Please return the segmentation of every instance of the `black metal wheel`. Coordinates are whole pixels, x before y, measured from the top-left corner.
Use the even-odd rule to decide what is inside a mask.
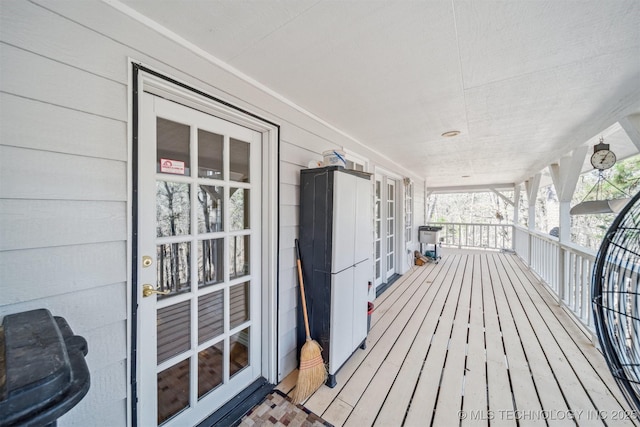
[[[630,405],[640,412],[640,224],[640,191],[629,202],[618,215],[607,232],[597,254],[592,280],[593,311],[597,335],[606,360],[613,375]]]

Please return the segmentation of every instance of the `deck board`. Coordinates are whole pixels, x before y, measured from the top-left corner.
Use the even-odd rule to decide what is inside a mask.
[[[433,417],[442,378],[444,372],[443,368],[446,358],[458,301],[462,286],[462,257],[458,257],[456,270],[451,280],[449,274],[445,279],[450,281],[447,299],[441,310],[440,315],[436,323],[428,352],[423,364],[421,373],[415,386],[414,393],[406,414],[406,425],[426,425],[430,423]],[[411,387],[411,384],[405,386]]]
[[[507,414],[515,412],[514,398],[511,392],[510,375],[504,347],[502,331],[495,298],[496,288],[495,279],[491,274],[489,263],[489,257],[483,256],[481,262],[482,287],[485,304],[486,352],[487,356],[487,380],[489,409],[491,416],[491,425],[497,425],[516,426],[516,421],[508,416],[502,416],[503,412],[498,412],[497,417],[494,411],[503,411]]]
[[[468,413],[479,408],[488,408],[487,391],[487,381],[485,344],[484,305],[482,289],[481,275],[476,273],[481,270],[480,263],[481,259],[479,253],[473,256],[474,273],[472,278],[473,286],[470,309],[469,330],[469,336],[467,346],[467,355],[465,369],[464,389],[462,410]],[[488,422],[480,423],[476,420],[467,419],[462,420],[462,426],[482,425],[486,425]]]
[[[522,315],[521,311],[513,308],[509,301],[513,302],[506,294],[507,283],[508,279],[504,273],[495,263],[495,257],[488,259],[489,269],[494,285],[494,295],[501,326],[506,359],[514,401],[514,408],[517,410],[525,408],[529,411],[541,411],[542,407],[534,379],[526,356],[521,337],[517,328],[515,317]],[[539,419],[524,419],[519,423],[524,426],[531,426],[545,425],[545,420]]]
[[[441,280],[439,284],[433,283],[429,285],[435,290],[435,296],[429,303],[411,347],[394,383],[389,391],[384,405],[380,408],[374,425],[387,426],[397,424],[398,420],[405,419],[406,409],[410,404],[414,393],[414,387],[423,372],[423,364],[427,357],[433,338],[433,333],[442,313],[442,309],[446,300],[450,293],[450,288],[443,285],[445,280]],[[450,272],[443,268],[442,273]],[[455,266],[450,263],[448,267]]]
[[[377,345],[381,338],[386,335],[397,337],[400,333],[402,325],[397,326],[399,314],[404,311],[404,315],[410,315],[407,310],[403,310],[404,305],[410,300],[415,289],[419,289],[433,274],[437,274],[438,270],[431,268],[415,269],[394,284],[392,288],[388,290],[393,296],[389,303],[375,301],[376,308],[372,316],[372,327],[366,340],[367,348],[363,351],[359,350],[355,352],[344,366],[340,369],[336,375],[337,384],[334,388],[322,387],[305,402],[305,406],[318,414],[323,414],[342,390],[346,382],[350,381],[358,368],[372,351],[381,352],[382,345]]]
[[[451,424],[451,418],[456,417],[462,406],[462,402],[469,323],[471,294],[472,288],[473,262],[472,258],[465,258],[460,269],[463,273],[461,280],[461,286],[448,345],[446,360],[443,367],[441,381],[434,416],[433,426],[447,426]]]
[[[583,402],[583,406],[576,405],[571,408],[590,410],[594,412],[603,412],[612,414],[623,409],[615,395],[611,392],[611,388],[604,383],[601,376],[602,373],[608,374],[608,368],[603,372],[596,371],[584,354],[592,345],[586,343],[583,336],[582,342],[584,351],[580,349],[565,327],[558,321],[558,317],[553,313],[553,309],[560,309],[550,297],[545,303],[539,292],[532,292],[523,287],[521,282],[516,282],[521,286],[517,287],[523,299],[527,296],[529,300],[525,303],[538,312],[546,328],[554,338],[561,354],[559,358],[571,361],[568,365],[573,373],[577,382],[576,387],[581,387],[593,406],[592,408],[587,408],[587,404]],[[564,382],[560,384],[566,390],[565,394],[572,396],[583,394],[578,393]],[[585,420],[581,425],[600,425],[600,420]],[[629,419],[616,420],[616,425],[632,425]],[[576,337],[581,338],[579,331]],[[569,369],[564,369],[563,372],[569,372]]]
[[[338,384],[334,389],[323,386],[303,404],[336,426],[414,426],[581,425],[639,425],[631,420],[611,420],[629,409],[609,372],[605,360],[586,334],[515,255],[491,252],[443,250],[441,263],[412,268],[375,301],[376,306],[365,350],[357,350],[336,375]],[[295,372],[280,384],[278,389],[288,392],[295,386]],[[598,414],[605,415],[606,419],[599,419]]]

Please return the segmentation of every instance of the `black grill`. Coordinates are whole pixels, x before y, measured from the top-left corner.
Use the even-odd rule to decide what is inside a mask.
[[[59,417],[63,415],[79,402],[89,390],[90,378],[85,359],[87,352],[87,343],[83,337],[74,335],[66,320],[61,317],[53,317],[46,308],[4,316],[0,337],[0,427],[17,426],[55,426]]]

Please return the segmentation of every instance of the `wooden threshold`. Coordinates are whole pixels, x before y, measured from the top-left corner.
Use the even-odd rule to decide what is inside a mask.
[[[580,425],[640,425],[619,391],[602,355],[592,343],[588,334],[578,325],[520,260],[514,254],[444,249],[440,263],[416,267],[404,275],[376,300],[366,349],[356,351],[336,375],[336,388],[321,387],[303,405],[336,426],[410,426],[497,425],[513,426]],[[277,386],[282,392],[289,393],[295,385],[296,371]]]

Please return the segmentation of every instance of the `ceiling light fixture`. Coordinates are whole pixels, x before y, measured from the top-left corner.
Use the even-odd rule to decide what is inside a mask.
[[[448,131],[441,134],[441,136],[446,137],[454,137],[460,134],[461,132],[457,130],[450,130],[452,131]]]

